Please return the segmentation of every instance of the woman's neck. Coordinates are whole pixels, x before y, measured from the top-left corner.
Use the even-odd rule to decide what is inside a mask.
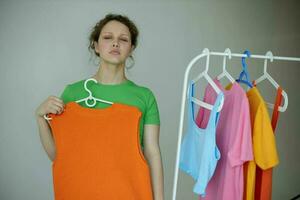
[[[97,72],[93,77],[94,78],[100,83],[105,84],[119,84],[123,82],[128,79],[125,76],[124,68],[124,64],[118,65],[107,63],[101,62],[99,68]]]

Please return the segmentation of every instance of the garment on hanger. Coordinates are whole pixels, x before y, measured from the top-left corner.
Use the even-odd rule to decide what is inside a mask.
[[[255,200],[271,200],[272,198],[272,168],[266,170],[262,170],[258,168],[257,167],[256,173],[255,192]],[[282,101],[282,88],[278,87],[275,101],[273,111],[271,124],[272,124],[273,133],[275,134],[275,131],[279,116],[279,106],[281,105]]]
[[[217,110],[220,104],[223,97],[223,93],[221,91],[214,103],[212,111],[209,117],[209,122],[205,128],[199,128],[196,123],[194,118],[194,103],[191,98],[194,96],[194,83],[190,82],[189,84],[188,105],[188,128],[186,133],[183,138],[181,147],[179,168],[184,172],[193,177],[196,182],[192,191],[200,195],[205,196],[205,191],[207,184],[211,178],[213,174],[218,161],[220,157],[220,153],[218,148],[216,145],[216,137],[215,139],[216,126],[218,122],[219,117],[219,113]]]
[[[270,119],[266,105],[264,100],[260,94],[257,87],[253,87],[247,91],[247,95],[250,107],[250,113],[252,133],[252,141],[254,157],[254,160],[248,162],[244,164],[244,176],[245,180],[244,185],[244,200],[254,200],[255,194],[255,190],[256,170],[259,168],[265,170],[275,166],[278,164],[278,156],[277,152],[275,139],[272,128]]]
[[[134,199],[153,200],[149,167],[140,147],[139,142],[139,121],[141,117],[141,113],[138,108],[124,104],[115,103],[105,108],[100,109],[83,107],[75,102],[70,102],[66,104],[65,111],[60,115],[49,114],[52,119],[49,123],[51,127],[56,147],[56,157],[52,164],[53,182],[55,200],[64,200],[68,199],[77,200],[88,199],[99,200],[108,199],[112,200],[127,199]]]
[[[152,124],[159,125],[160,121],[159,111],[157,102],[153,92],[149,88],[138,85],[134,82],[128,79],[120,84],[109,84],[95,83],[93,82],[89,83],[87,87],[92,91],[93,96],[114,102],[124,103],[125,104],[134,106],[139,108],[142,113],[142,116],[139,124],[140,132],[140,144],[143,150],[144,148],[143,140],[144,132],[144,125],[148,124]],[[60,96],[65,103],[79,99],[85,98],[89,95],[84,88],[85,79],[78,81],[67,85],[64,90]],[[106,108],[109,104],[97,102],[94,108]],[[85,103],[78,103],[85,107],[87,107]]]
[[[220,118],[217,126],[216,137],[216,142],[221,154],[221,158],[218,162],[214,175],[208,184],[206,197],[202,198],[200,195],[199,199],[208,200],[241,200],[243,197],[243,165],[246,161],[253,160],[250,119],[249,108],[249,103],[246,95],[242,87],[235,81],[230,88],[224,89],[218,80],[214,79],[215,82],[222,91],[225,97],[224,104],[220,113]],[[200,108],[196,121],[200,127],[205,127],[207,123],[210,112],[209,110]],[[205,90],[204,101],[208,103],[214,102],[216,98],[216,94],[212,87],[208,85]]]

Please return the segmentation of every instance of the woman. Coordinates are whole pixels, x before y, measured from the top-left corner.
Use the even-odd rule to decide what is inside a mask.
[[[132,57],[132,53],[137,45],[138,30],[132,21],[125,16],[120,15],[108,14],[96,24],[89,38],[90,42],[89,49],[93,51],[99,57],[100,61],[99,68],[96,74],[92,78],[96,79],[98,83],[90,87],[96,97],[110,101],[133,105],[139,108],[142,112],[142,117],[140,121],[140,144],[150,169],[152,190],[154,200],[163,200],[163,171],[161,155],[159,145],[159,132],[160,124],[158,108],[155,98],[151,90],[145,87],[136,85],[133,81],[127,79],[125,75],[125,64],[127,59]],[[55,145],[51,130],[47,122],[43,117],[47,113],[62,114],[66,103],[72,101],[85,97],[82,91],[84,79],[75,83],[66,86],[60,98],[53,96],[49,96],[35,111],[36,118],[39,128],[40,138],[45,150],[52,161],[55,159]],[[108,106],[100,102],[96,107],[102,108]],[[81,105],[85,106],[83,101]]]

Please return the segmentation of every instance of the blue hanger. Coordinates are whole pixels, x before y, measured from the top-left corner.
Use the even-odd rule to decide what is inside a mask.
[[[252,83],[248,80],[250,80],[249,74],[247,69],[247,65],[245,61],[245,57],[242,57],[242,65],[243,69],[239,76],[239,77],[236,81],[239,83],[243,83],[247,85],[251,88],[253,87]],[[247,57],[250,57],[250,51],[247,50],[243,53],[246,54]],[[245,80],[243,79],[244,75],[246,79]]]

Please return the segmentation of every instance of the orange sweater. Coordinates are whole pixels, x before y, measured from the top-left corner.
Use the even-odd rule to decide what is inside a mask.
[[[106,108],[90,108],[84,107],[74,102],[70,102],[66,104],[65,110],[61,115],[49,114],[52,119],[49,123],[51,127],[56,147],[56,157],[52,166],[54,192],[55,200],[152,200],[153,198],[149,168],[146,160],[142,152],[139,142],[139,122],[141,114],[138,108],[124,104],[116,103]]]

